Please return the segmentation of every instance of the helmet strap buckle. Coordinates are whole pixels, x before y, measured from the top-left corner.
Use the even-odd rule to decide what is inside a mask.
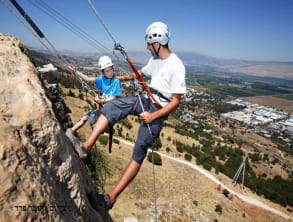
[[[159,53],[161,46],[160,42],[159,45],[159,46],[158,50],[155,49],[154,44],[155,43],[150,44],[152,45],[153,50],[155,54],[154,59],[159,59],[160,57],[159,58]]]

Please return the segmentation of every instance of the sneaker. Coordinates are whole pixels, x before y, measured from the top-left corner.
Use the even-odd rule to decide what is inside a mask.
[[[98,211],[101,210],[108,210],[112,209],[112,208],[114,204],[110,202],[110,196],[107,194],[90,193],[88,196],[89,202],[90,202],[92,207]]]
[[[65,133],[68,138],[69,138],[73,145],[79,142],[78,138],[75,136],[73,130],[72,132],[72,128],[68,128],[66,131],[66,133]]]

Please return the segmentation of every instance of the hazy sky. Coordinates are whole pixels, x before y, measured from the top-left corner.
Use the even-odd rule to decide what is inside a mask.
[[[145,30],[149,24],[155,21],[163,21],[168,25],[171,33],[170,47],[175,51],[183,50],[197,52],[214,57],[267,61],[293,61],[293,0],[163,0],[91,0],[99,13],[117,41],[128,50],[146,50],[144,39]],[[35,22],[58,50],[68,49],[76,51],[95,51],[92,47],[62,26],[38,8],[43,3],[39,0],[18,0],[18,2]],[[93,13],[86,0],[43,0],[50,6],[70,19],[73,23],[81,26],[92,36],[107,47],[112,49],[113,43]],[[0,2],[0,32],[13,34],[29,46],[41,46],[35,38],[8,10],[4,5]],[[4,0],[14,9],[13,5],[8,0]]]

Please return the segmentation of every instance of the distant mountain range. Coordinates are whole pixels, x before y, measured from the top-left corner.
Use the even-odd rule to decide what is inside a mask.
[[[176,54],[181,58],[185,65],[189,66],[210,68],[213,70],[235,73],[257,76],[279,78],[288,79],[293,80],[293,62],[284,62],[266,61],[268,62],[260,61],[253,61],[233,59],[223,59],[204,55],[199,53],[191,52],[176,51]],[[150,57],[150,53],[146,51],[126,51],[133,62],[145,64]],[[65,51],[61,51],[60,53],[70,56],[89,57],[98,57],[102,54],[94,53],[84,53],[67,50]],[[35,48],[31,48],[35,50]],[[44,52],[44,50],[41,51]]]
[[[215,70],[227,72],[238,73],[255,76],[269,77],[278,78],[288,79],[293,80],[293,62],[278,62],[270,61],[266,62],[260,61],[253,61],[233,59],[222,59],[191,52],[175,52],[181,58],[185,65],[192,66],[197,66],[211,68]],[[135,62],[147,62],[150,56],[150,54],[146,52],[129,52],[129,54]]]

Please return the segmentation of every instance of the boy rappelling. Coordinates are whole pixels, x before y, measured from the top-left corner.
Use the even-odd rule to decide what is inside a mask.
[[[103,195],[98,195],[99,201],[96,201],[96,208],[111,209],[117,198],[126,187],[134,178],[138,172],[149,148],[159,136],[163,125],[163,121],[167,119],[168,114],[175,110],[179,106],[182,94],[186,93],[185,78],[185,67],[179,58],[170,50],[168,46],[170,35],[167,25],[161,22],[154,22],[146,29],[145,40],[147,44],[147,49],[151,52],[152,56],[147,65],[137,72],[142,76],[146,75],[151,77],[150,89],[158,105],[154,100],[142,93],[136,96],[119,98],[107,102],[102,108],[101,113],[93,130],[89,138],[84,143],[80,143],[75,149],[84,154],[84,158],[90,152],[97,139],[104,131],[108,125],[112,126],[120,120],[125,118],[130,114],[138,116],[143,120],[140,125],[131,160],[119,181],[113,190],[109,194]],[[121,80],[133,79],[136,75],[132,73],[128,75],[120,76]]]
[[[121,83],[119,79],[115,77],[114,70],[114,66],[111,59],[107,56],[103,56],[99,58],[98,65],[103,75],[99,77],[89,77],[78,71],[76,69],[73,65],[69,65],[68,67],[71,71],[75,73],[86,82],[94,83],[97,89],[100,89],[102,92],[102,97],[96,95],[94,99],[100,106],[108,102],[109,101],[121,96]],[[97,110],[90,111],[83,117],[71,128],[67,129],[66,134],[72,142],[74,144],[79,143],[78,139],[75,137],[74,132],[83,127],[87,120],[91,126],[95,124],[100,114],[100,109],[95,109]],[[85,157],[86,150],[81,150],[76,150],[81,158]]]

